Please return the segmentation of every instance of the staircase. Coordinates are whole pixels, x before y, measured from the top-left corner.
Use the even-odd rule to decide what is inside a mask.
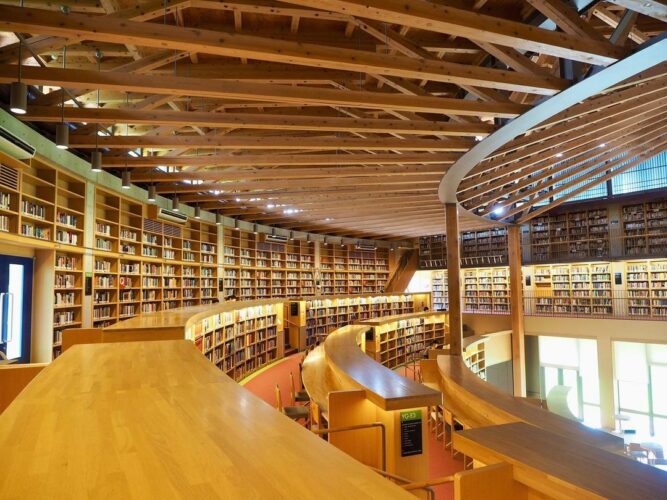
[[[395,271],[387,283],[385,290],[386,292],[395,293],[401,293],[405,291],[418,268],[418,260],[419,258],[417,249],[408,249],[403,254],[400,259]]]

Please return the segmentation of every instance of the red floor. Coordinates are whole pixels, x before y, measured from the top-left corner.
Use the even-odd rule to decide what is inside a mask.
[[[276,406],[275,389],[276,383],[280,386],[283,403],[289,405],[289,396],[290,384],[289,375],[290,371],[294,374],[295,382],[299,390],[298,364],[302,355],[296,354],[285,359],[249,381],[245,386],[249,390],[272,406]],[[437,440],[432,434],[429,445],[430,457],[429,478],[436,478],[449,475],[462,470],[462,461],[451,459],[449,450],[443,449],[442,442]],[[435,487],[437,500],[448,500],[454,498],[452,483]],[[406,376],[406,371],[401,369],[400,374]],[[408,377],[412,379],[412,372],[407,372]]]

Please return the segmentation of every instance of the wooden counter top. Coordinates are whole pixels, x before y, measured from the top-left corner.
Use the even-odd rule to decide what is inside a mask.
[[[379,364],[364,353],[360,348],[357,342],[358,336],[364,334],[368,329],[368,325],[349,325],[333,331],[326,339],[324,343],[324,351],[330,367],[341,380],[355,388],[365,389],[368,399],[384,410],[394,410],[430,406],[441,403],[442,399],[441,393],[410,380]]]
[[[302,372],[303,385],[311,399],[317,403],[325,417],[328,418],[328,397],[329,393],[334,391],[343,390],[343,386],[340,380],[332,371],[329,367],[325,358],[324,350],[324,346],[320,345],[308,353],[303,363]]]
[[[409,314],[386,316],[359,321],[356,323],[360,325],[378,326],[403,320],[408,320],[416,318],[436,316],[442,316],[445,320],[448,316],[448,312],[441,312],[427,311],[425,312],[420,312]]]
[[[438,356],[437,361],[442,380],[442,384],[445,400],[445,405],[458,418],[472,427],[495,425],[522,421],[564,437],[574,439],[581,443],[617,452],[623,451],[623,439],[603,431],[589,428],[577,422],[564,418],[507,394],[482,380],[470,371],[460,356]]]
[[[524,423],[514,423],[496,426],[476,428],[455,433],[454,444],[457,450],[475,457],[486,464],[505,462],[513,465],[515,479],[541,492],[559,498],[657,499],[667,497],[667,473],[617,454],[584,444],[578,440],[564,437]]]
[[[71,348],[38,375],[0,417],[0,457],[6,458],[0,469],[0,498],[199,498],[406,498],[413,497],[290,420],[221,373],[188,340],[78,345]]]

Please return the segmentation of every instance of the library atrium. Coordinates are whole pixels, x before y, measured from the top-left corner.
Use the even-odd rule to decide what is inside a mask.
[[[0,0],[0,499],[294,499],[667,499],[667,115],[667,0]]]

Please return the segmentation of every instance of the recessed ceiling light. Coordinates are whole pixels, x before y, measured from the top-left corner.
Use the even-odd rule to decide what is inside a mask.
[[[501,206],[499,206],[493,210],[493,213],[496,215],[501,215],[505,213],[505,208]]]

